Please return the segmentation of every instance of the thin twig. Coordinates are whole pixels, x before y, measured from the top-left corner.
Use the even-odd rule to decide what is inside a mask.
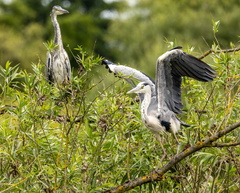
[[[229,153],[232,159],[232,162],[234,163],[236,170],[236,174],[237,172],[239,177],[240,175],[240,168],[238,162],[236,160],[238,156],[239,155],[234,154],[228,147],[227,150]]]
[[[74,120],[72,120],[68,117],[70,116],[63,115],[59,115],[52,117],[54,116],[46,115],[42,115],[44,116],[39,116],[39,118],[44,119],[51,119],[60,123],[63,122],[71,122],[75,123],[80,122],[83,120],[83,116],[76,116]]]
[[[213,143],[208,146],[205,147],[231,147],[240,145],[240,142],[237,142],[233,143]]]
[[[223,53],[236,52],[240,50],[240,47],[236,47],[238,48],[227,49],[221,50],[217,50],[215,51],[212,49],[209,50],[204,53],[199,57],[198,58],[198,59],[202,59],[209,55],[209,54],[213,52],[216,53]]]
[[[8,105],[4,105],[0,107],[0,114],[4,114],[8,112],[8,109],[14,110],[17,109],[17,106]]]
[[[194,145],[188,148],[182,152],[176,155],[165,165],[161,168],[157,170],[152,172],[152,174],[148,175],[132,180],[129,181],[121,185],[108,190],[104,191],[104,193],[118,193],[127,191],[132,189],[138,186],[155,181],[159,181],[163,180],[163,175],[179,162],[190,155],[206,147],[213,147],[211,146],[215,144],[213,142],[217,140],[228,133],[239,127],[240,127],[240,121],[236,123],[231,125],[225,129],[222,130],[208,138],[202,141],[198,142]]]
[[[7,192],[8,191],[14,187],[15,187],[22,183],[28,179],[28,177],[25,178],[18,182],[12,185],[6,189],[1,191],[1,193]]]
[[[40,115],[39,118],[42,119],[51,119],[58,122],[71,122],[75,123],[80,122],[83,120],[83,116],[76,116],[74,120],[72,120],[68,117],[70,116],[62,115],[53,116],[49,115]],[[0,107],[0,114],[3,114],[8,113],[8,109],[14,109],[14,111],[17,107],[18,106],[2,105],[4,106]]]

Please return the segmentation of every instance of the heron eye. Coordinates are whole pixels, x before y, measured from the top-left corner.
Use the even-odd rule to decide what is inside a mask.
[[[144,85],[142,85],[141,88],[142,90],[144,87]]]

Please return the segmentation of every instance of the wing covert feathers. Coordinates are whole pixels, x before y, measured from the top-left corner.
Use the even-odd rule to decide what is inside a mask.
[[[147,75],[140,71],[130,67],[122,65],[118,65],[111,62],[105,59],[103,60],[102,61],[102,65],[105,65],[106,68],[109,69],[109,72],[113,72],[116,75],[122,78],[129,79],[135,79],[139,81],[140,82],[144,82],[148,83],[151,87],[152,88],[152,92],[155,93],[155,83],[153,79],[152,79]]]

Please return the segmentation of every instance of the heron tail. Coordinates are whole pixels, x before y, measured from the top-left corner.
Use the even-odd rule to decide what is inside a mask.
[[[185,127],[190,127],[192,126],[182,121],[180,121],[180,124]]]

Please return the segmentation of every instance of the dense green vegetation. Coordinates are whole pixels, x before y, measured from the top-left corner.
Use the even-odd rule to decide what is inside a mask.
[[[184,77],[182,87],[184,111],[180,118],[193,127],[182,129],[178,136],[182,150],[239,121],[240,101],[240,58],[239,51],[223,52],[222,48],[236,48],[235,44],[239,41],[236,18],[238,1],[213,1],[209,2],[197,1],[191,2],[182,0],[170,6],[169,1],[161,1],[161,4],[143,0],[132,9],[136,10],[132,17],[110,20],[106,19],[98,20],[101,10],[109,9],[110,4],[97,4],[103,1],[92,1],[91,7],[87,1],[73,1],[69,9],[71,14],[59,17],[65,42],[73,52],[72,62],[75,67],[81,66],[73,75],[71,83],[64,87],[48,84],[44,77],[45,57],[46,49],[43,44],[53,36],[48,33],[53,29],[48,16],[53,2],[46,6],[39,3],[39,10],[31,0],[15,1],[10,4],[1,3],[1,11],[0,24],[1,28],[0,37],[1,60],[0,75],[2,82],[0,89],[0,192],[102,192],[123,183],[148,174],[167,163],[176,154],[176,145],[170,134],[166,134],[162,136],[168,156],[161,164],[162,151],[154,137],[141,121],[138,101],[125,93],[131,88],[126,82],[108,73],[100,63],[103,55],[133,67],[137,64],[139,69],[151,74],[155,71],[155,61],[162,49],[166,50],[179,43],[185,47],[184,51],[200,56],[211,47],[214,51],[204,58],[217,72],[215,81],[208,83],[203,83]],[[174,192],[178,193],[207,192],[240,192],[240,146],[230,146],[240,142],[240,130],[238,128],[216,141],[224,147],[213,147],[205,148],[186,158],[168,171],[161,182],[153,182],[137,187],[129,192]],[[176,20],[168,14],[171,7],[172,13],[183,10]],[[104,46],[97,45],[93,52],[93,45],[98,36]],[[115,9],[122,13],[127,11],[114,2]],[[85,6],[84,12],[74,13],[75,8]],[[226,9],[232,17],[220,18]],[[86,32],[82,34],[82,29],[76,30],[75,27],[82,27],[84,22]],[[12,17],[13,9],[20,17]],[[203,16],[205,22],[189,22],[200,20]],[[149,9],[139,14],[138,10]],[[107,33],[102,33],[102,24]]]
[[[163,135],[164,145],[169,155],[163,162],[159,163],[162,154],[161,149],[151,133],[141,122],[139,111],[139,104],[125,94],[129,87],[124,81],[114,77],[112,82],[107,81],[105,74],[100,80],[94,81],[92,70],[103,68],[103,66],[99,66],[100,58],[96,58],[79,49],[78,59],[82,63],[85,70],[73,77],[71,84],[66,87],[59,87],[50,85],[46,82],[42,73],[43,64],[39,63],[33,66],[33,73],[13,67],[8,63],[0,69],[0,74],[4,81],[1,87],[0,150],[0,168],[1,182],[0,191],[6,192],[98,192],[138,177],[149,174],[154,168],[163,166],[176,152],[175,144],[170,135]],[[211,55],[214,61],[214,69],[218,72],[216,80],[211,83],[202,83],[189,79],[183,79],[183,99],[185,106],[184,113],[181,118],[193,126],[182,130],[179,136],[182,149],[197,142],[239,120],[240,99],[239,94],[239,76],[240,72],[239,65],[240,58],[238,53],[221,53]],[[215,147],[204,149],[185,159],[166,175],[166,179],[161,182],[148,184],[135,189],[130,192],[159,192],[196,192],[200,191],[211,192],[239,192],[239,168],[240,160],[238,147],[229,147]],[[239,142],[240,136],[239,128],[221,139],[217,143],[234,143]],[[106,89],[94,91],[104,83]],[[96,93],[93,99],[88,97],[92,92]],[[19,83],[18,79],[23,79],[22,84]],[[121,83],[119,87],[115,82]]]

